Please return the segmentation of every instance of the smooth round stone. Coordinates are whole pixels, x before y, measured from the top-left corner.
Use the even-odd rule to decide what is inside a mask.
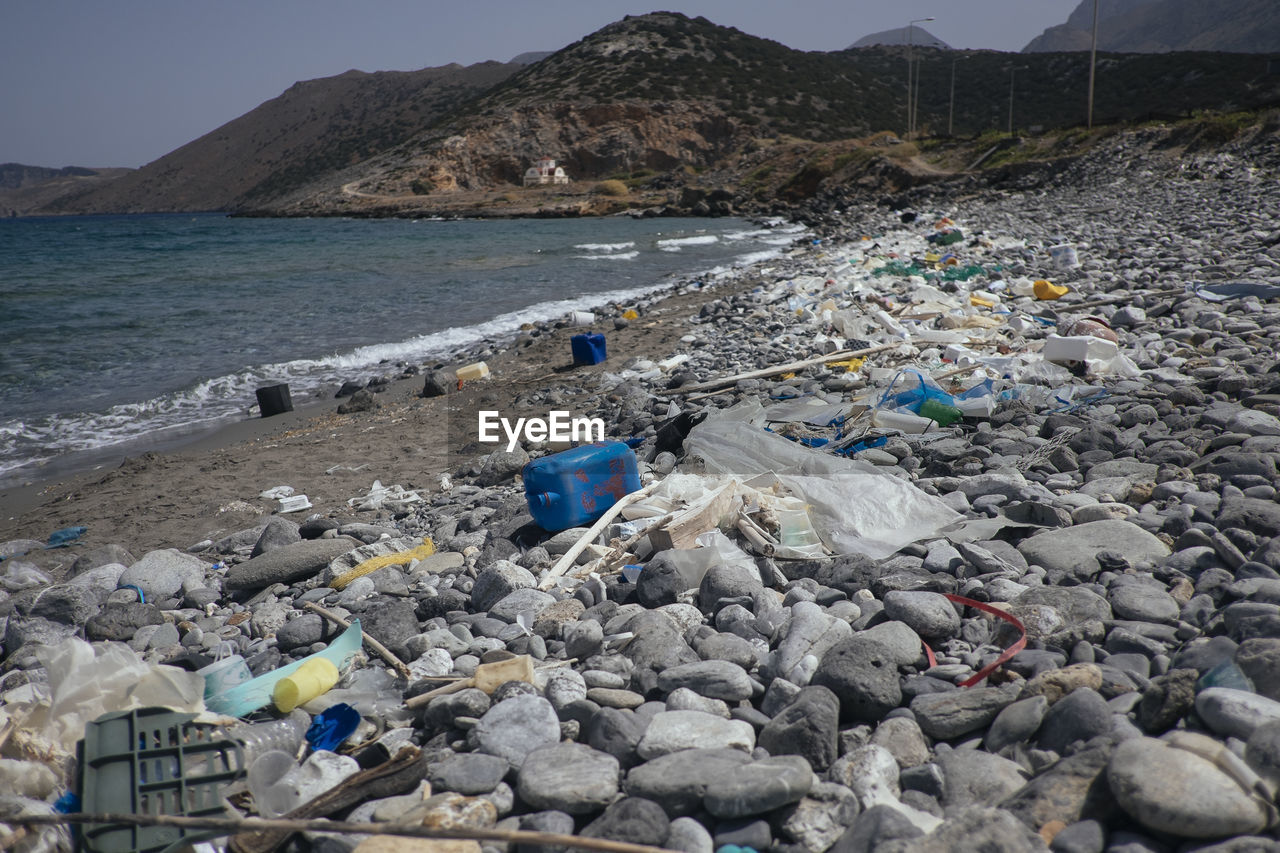
[[[894,591],[886,592],[883,598],[885,614],[889,619],[905,623],[918,635],[930,641],[940,641],[956,636],[960,630],[961,620],[953,604],[940,593],[920,591]]]
[[[553,705],[544,698],[536,695],[520,694],[494,704],[483,716],[473,731],[479,746],[478,751],[504,758],[515,768],[519,769],[530,752],[540,747],[558,743],[560,739],[560,723]]]
[[[726,719],[699,711],[666,711],[655,714],[637,748],[637,752],[644,760],[686,749],[711,749],[730,748],[749,752],[754,748],[756,737],[754,728],[748,722]]]
[[[723,819],[741,818],[765,813],[801,799],[811,788],[816,778],[804,757],[784,755],[767,758],[738,768],[713,780],[708,784],[704,798],[704,805],[709,813]]]
[[[1224,687],[1211,687],[1200,692],[1195,700],[1196,713],[1213,732],[1225,736],[1233,736],[1245,741],[1263,724],[1280,720],[1280,702],[1247,691]]]
[[[538,809],[557,810],[572,814],[585,814],[599,811],[612,802],[618,791],[620,768],[618,760],[611,755],[578,743],[559,743],[529,752],[519,772],[517,790],[522,800]]]
[[[1110,758],[1106,772],[1110,789],[1123,810],[1148,829],[1186,838],[1205,839],[1256,833],[1266,827],[1267,817],[1264,809],[1229,776],[1208,760],[1190,751],[1174,748],[1162,741],[1150,738],[1132,738],[1121,743]]]
[[[1126,583],[1112,588],[1109,593],[1109,601],[1116,618],[1143,622],[1166,623],[1175,622],[1180,614],[1180,608],[1176,600],[1165,591],[1140,583]]]
[[[750,677],[740,666],[726,661],[706,660],[671,667],[663,671],[658,677],[658,688],[668,692],[684,687],[700,695],[729,702],[738,702],[751,697],[753,689]]]
[[[626,709],[637,708],[645,702],[644,697],[640,694],[629,690],[603,687],[588,688],[585,698],[607,708]]]

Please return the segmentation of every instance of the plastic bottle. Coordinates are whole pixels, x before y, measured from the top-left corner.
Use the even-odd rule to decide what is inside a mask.
[[[905,433],[914,434],[920,434],[935,426],[936,422],[930,419],[906,412],[876,410],[872,415],[872,424],[878,428],[887,429],[895,429]]]
[[[336,685],[340,677],[337,667],[330,661],[324,658],[316,657],[306,660],[296,671],[276,683],[271,697],[278,710],[287,713],[325,693]]]
[[[934,421],[941,426],[945,427],[962,419],[964,412],[955,406],[949,405],[932,398],[927,398],[921,405],[919,411],[920,416]]]
[[[244,767],[249,768],[259,756],[272,751],[281,751],[296,756],[304,743],[305,735],[311,724],[311,716],[301,709],[295,709],[285,718],[259,723],[244,723],[228,728],[227,735],[240,743],[244,752]]]

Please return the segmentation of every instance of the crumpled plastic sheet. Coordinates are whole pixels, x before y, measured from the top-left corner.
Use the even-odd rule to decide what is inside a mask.
[[[47,675],[47,685],[31,684],[6,692],[0,705],[0,725],[8,718],[21,720],[20,730],[13,737],[34,758],[56,759],[74,754],[77,741],[83,737],[85,724],[106,713],[144,707],[161,706],[194,713],[203,712],[204,677],[175,667],[153,665],[143,662],[133,650],[121,643],[107,643],[94,646],[77,638],[69,638],[55,646],[45,647],[37,653]]]
[[[414,503],[420,502],[424,499],[415,491],[407,490],[400,485],[384,486],[379,480],[375,480],[366,495],[348,500],[348,506],[361,510],[396,509],[403,509]]]
[[[1195,288],[1195,294],[1206,301],[1220,302],[1252,296],[1262,299],[1272,299],[1280,296],[1280,285],[1252,282],[1234,282],[1217,284],[1204,284]]]
[[[708,473],[737,475],[748,479],[772,473],[785,488],[808,504],[810,517],[823,542],[836,554],[862,554],[877,560],[888,556],[914,541],[937,536],[942,528],[959,520],[961,516],[945,504],[912,485],[865,462],[816,452],[754,426],[750,421],[760,408],[749,404],[709,418],[691,431],[684,445],[687,452],[701,458]],[[763,481],[748,482],[751,486],[764,485]]]
[[[73,847],[69,826],[45,826],[29,828],[26,837],[18,840],[13,839],[14,829],[10,824],[0,823],[0,848],[15,853],[70,853]],[[42,815],[51,815],[55,812],[52,805],[38,800],[0,792],[0,815],[10,815],[16,817]]]

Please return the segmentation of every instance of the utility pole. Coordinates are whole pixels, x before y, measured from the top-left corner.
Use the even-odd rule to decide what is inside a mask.
[[[933,21],[935,17],[931,16],[920,19],[915,19],[909,22],[908,28],[908,50],[907,54],[908,64],[907,95],[907,138],[910,139],[914,132],[914,125],[915,115],[913,99],[913,75],[914,56],[913,45],[914,25],[917,23]],[[914,72],[918,77],[918,68]]]
[[[1011,137],[1013,134],[1014,84],[1016,69],[1011,67],[1008,120],[1008,132]]]
[[[956,69],[958,58],[953,58],[951,73],[948,124],[948,129],[947,134],[949,138],[953,136],[953,125],[955,97]]]
[[[1091,130],[1093,126],[1093,112],[1097,45],[1099,4],[1098,0],[1094,0],[1093,7],[1093,23],[1090,70],[1088,88],[1087,128]]]

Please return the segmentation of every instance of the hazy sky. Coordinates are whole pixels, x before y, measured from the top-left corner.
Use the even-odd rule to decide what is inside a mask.
[[[868,33],[904,26],[912,19],[936,16],[925,28],[954,47],[1017,51],[1046,27],[1064,22],[1079,0],[788,0],[650,0],[546,0],[330,0],[4,0],[0,16],[0,161],[47,166],[140,166],[212,130],[282,92],[296,81],[339,74],[347,70],[409,70],[447,64],[509,59],[522,52],[558,49],[625,15],[664,9],[678,11],[804,50],[840,50]]]

